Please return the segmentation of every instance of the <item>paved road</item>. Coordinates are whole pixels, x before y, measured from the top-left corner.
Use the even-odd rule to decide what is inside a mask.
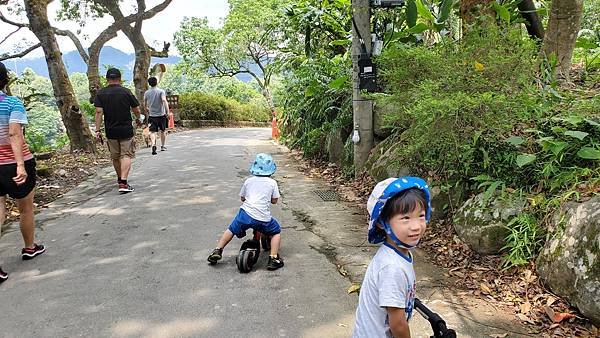
[[[34,260],[23,262],[18,254],[22,244],[18,232],[10,232],[0,240],[0,264],[11,273],[9,280],[0,286],[0,337],[348,337],[351,330],[357,296],[345,294],[348,283],[324,255],[313,249],[314,235],[302,227],[287,207],[275,206],[273,212],[283,226],[281,255],[285,260],[285,268],[272,272],[265,269],[267,255],[262,255],[256,270],[248,274],[239,274],[234,263],[241,240],[235,240],[225,251],[223,260],[215,267],[207,265],[206,257],[239,207],[238,193],[252,156],[259,151],[278,153],[280,148],[269,140],[270,129],[210,129],[179,133],[169,138],[168,151],[152,157],[148,148],[139,151],[130,180],[136,192],[118,196],[114,177],[109,168],[86,190],[79,189],[39,217],[38,239],[48,247],[47,252]]]

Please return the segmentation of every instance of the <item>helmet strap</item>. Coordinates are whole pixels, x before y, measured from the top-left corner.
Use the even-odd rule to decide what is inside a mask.
[[[400,248],[408,249],[412,249],[416,246],[412,246],[403,242],[399,239],[397,237],[392,230],[388,222],[387,221],[383,221],[383,226],[384,224],[385,231],[396,245]]]

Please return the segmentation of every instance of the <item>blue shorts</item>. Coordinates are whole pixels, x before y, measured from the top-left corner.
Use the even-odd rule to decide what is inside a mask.
[[[258,231],[266,235],[273,235],[281,233],[281,228],[279,224],[276,219],[272,217],[271,220],[266,222],[257,220],[248,215],[244,210],[240,208],[238,213],[232,222],[229,226],[229,230],[239,238],[243,238],[245,236],[248,229],[253,229]]]

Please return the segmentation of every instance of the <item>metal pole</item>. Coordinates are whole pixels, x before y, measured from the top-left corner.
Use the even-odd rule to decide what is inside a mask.
[[[354,156],[355,174],[360,173],[363,169],[373,145],[373,104],[372,100],[367,100],[363,98],[359,89],[358,64],[359,57],[363,52],[363,48],[356,30],[357,28],[363,40],[368,54],[371,54],[370,6],[369,8],[369,0],[352,0],[352,6],[353,16],[355,23],[353,26],[352,55],[353,65],[353,115],[354,133],[358,132],[359,141],[354,143]]]

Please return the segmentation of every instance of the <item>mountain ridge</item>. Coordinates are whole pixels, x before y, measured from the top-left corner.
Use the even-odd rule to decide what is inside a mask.
[[[126,53],[116,48],[109,46],[105,46],[101,49],[99,66],[101,75],[106,71],[107,66],[114,67],[121,69],[123,73],[123,79],[131,81],[133,77],[133,69],[135,61],[135,53]],[[20,58],[9,61],[4,61],[7,67],[21,75],[25,68],[30,68],[38,75],[48,77],[48,71],[45,56],[33,58]],[[69,75],[77,72],[86,73],[87,66],[77,51],[71,51],[64,54],[62,58]],[[157,58],[153,57],[151,61],[151,65],[156,63],[175,64],[181,59],[179,56],[170,56],[166,58]]]

